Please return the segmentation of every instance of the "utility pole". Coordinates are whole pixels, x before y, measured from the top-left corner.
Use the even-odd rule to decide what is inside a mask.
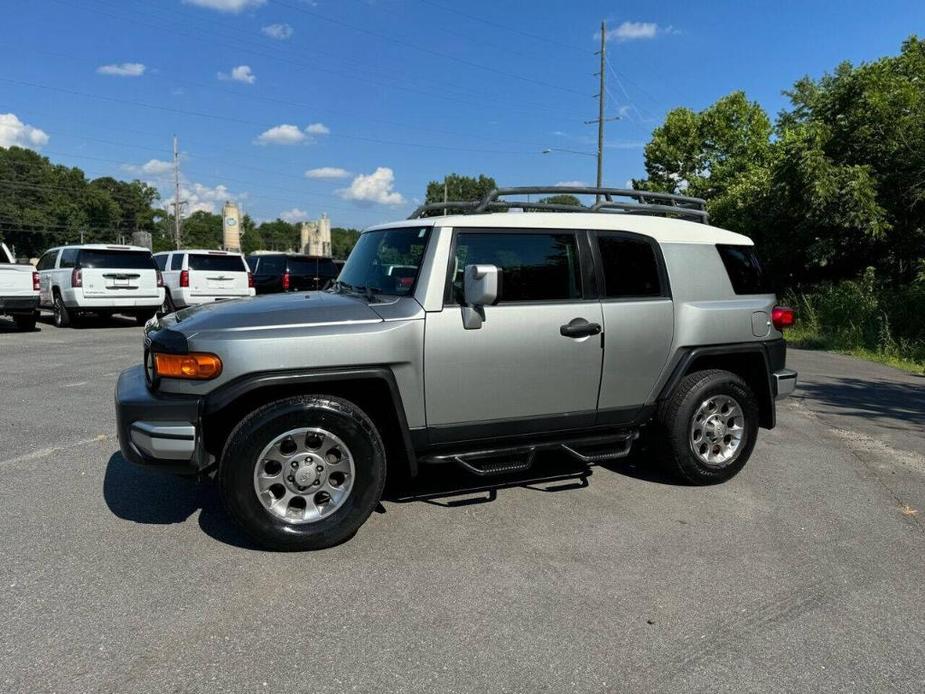
[[[605,84],[606,48],[606,26],[604,21],[601,21],[601,30],[600,64],[599,83],[598,143],[596,184],[598,188],[602,187],[603,146],[604,140]]]
[[[178,141],[176,134],[173,137],[173,155],[175,187],[174,211],[175,223],[175,239],[176,247],[179,251],[181,247],[180,205],[181,207],[180,196],[179,167]]]

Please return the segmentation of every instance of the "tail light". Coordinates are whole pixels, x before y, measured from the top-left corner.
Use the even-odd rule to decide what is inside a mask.
[[[282,286],[283,290],[290,290],[290,272],[285,272],[282,277]]]
[[[159,271],[161,270],[156,270],[156,285],[159,289],[160,288],[164,287],[163,277],[161,272]]]
[[[247,272],[247,284],[248,288],[254,288],[254,285],[255,286],[253,273],[249,272]]]
[[[771,316],[772,322],[774,326],[778,331],[782,331],[786,328],[793,327],[795,320],[795,313],[793,309],[789,307],[785,307],[777,306],[772,309]]]
[[[187,288],[189,287],[189,270],[183,270],[180,272],[179,285],[180,287]]]
[[[75,288],[82,287],[82,273],[80,268],[75,268],[72,270],[71,281],[71,285]]]
[[[38,272],[34,271],[33,270],[32,275],[33,291],[40,292],[40,276]]]

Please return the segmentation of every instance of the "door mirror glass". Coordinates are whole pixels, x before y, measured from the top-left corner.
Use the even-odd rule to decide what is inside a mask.
[[[495,303],[498,297],[498,289],[499,269],[495,265],[479,264],[479,265],[466,265],[464,276],[464,299],[466,305],[474,307],[489,305]]]

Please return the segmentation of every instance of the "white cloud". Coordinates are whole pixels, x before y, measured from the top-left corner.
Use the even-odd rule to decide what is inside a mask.
[[[620,42],[651,39],[655,38],[659,31],[658,23],[652,22],[641,22],[625,21],[617,27],[606,32],[606,38],[608,41],[613,40]],[[601,37],[598,32],[597,38]]]
[[[277,23],[262,27],[261,32],[265,35],[276,40],[287,40],[294,34],[294,30],[291,25],[284,23]]]
[[[327,126],[322,123],[318,122],[319,123],[312,123],[306,127],[305,132],[311,135],[325,135],[330,134],[330,130]]]
[[[241,82],[249,84],[254,84],[256,80],[256,76],[252,72],[250,66],[246,65],[241,65],[233,68],[230,73],[219,72],[217,75],[220,80]]]
[[[398,205],[404,203],[404,198],[400,193],[393,191],[394,181],[394,174],[392,169],[387,167],[378,167],[374,172],[368,175],[359,175],[355,177],[349,187],[336,191],[343,199],[367,203],[375,203],[389,205]]]
[[[17,146],[30,149],[37,149],[48,143],[49,135],[42,130],[31,125],[24,123],[13,113],[0,114],[0,147],[7,148],[13,146]]]
[[[307,212],[296,207],[292,208],[292,209],[281,212],[279,218],[290,223],[294,223],[306,220],[309,217]]]
[[[155,159],[152,159],[141,166],[141,171],[146,174],[153,175],[161,175],[170,171],[173,167],[172,162]]]
[[[96,72],[101,75],[127,77],[140,77],[146,72],[146,65],[139,63],[126,63],[102,65],[97,68]]]
[[[577,180],[567,180],[565,181],[560,181],[555,184],[556,186],[579,187],[587,187],[588,185],[585,181]]]
[[[198,211],[213,213],[228,200],[234,199],[239,201],[247,198],[247,194],[234,194],[223,184],[212,187],[196,182],[192,183],[184,182],[180,188],[180,200],[184,203],[182,215],[187,216]],[[164,204],[168,207],[173,204],[175,197],[172,195],[164,198]]]
[[[306,178],[327,180],[347,178],[351,173],[345,169],[337,167],[320,167],[305,171]]]
[[[289,124],[283,124],[271,128],[260,134],[254,142],[261,145],[272,144],[288,145],[297,144],[305,140],[306,136],[297,126]]]
[[[266,0],[183,0],[184,3],[228,13],[238,13],[246,9],[258,7],[265,4]]]

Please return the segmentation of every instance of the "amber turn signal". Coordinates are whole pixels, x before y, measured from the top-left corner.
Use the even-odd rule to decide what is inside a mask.
[[[207,380],[217,377],[222,372],[222,363],[219,357],[213,354],[203,353],[173,354],[163,353],[154,353],[155,372],[158,377],[199,380]]]

